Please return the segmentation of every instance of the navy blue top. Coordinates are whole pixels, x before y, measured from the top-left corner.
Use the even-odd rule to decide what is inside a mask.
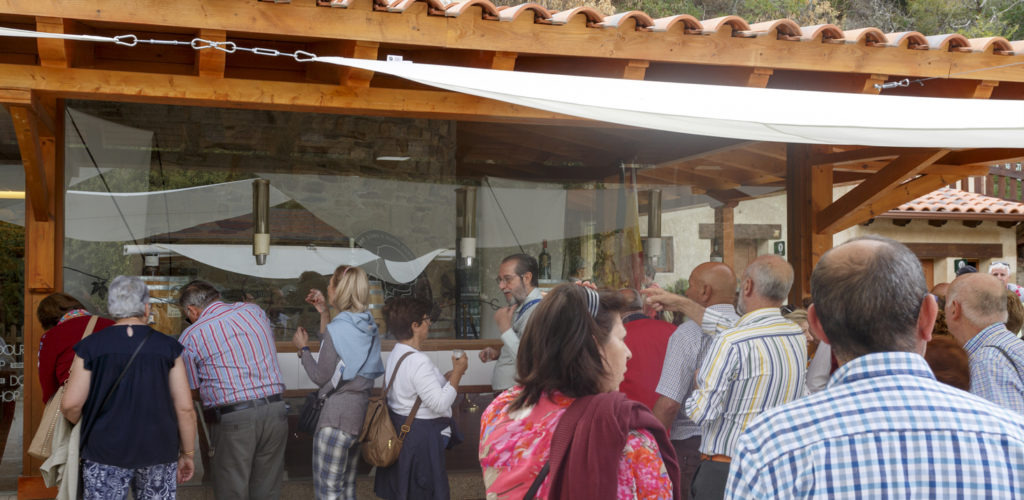
[[[132,324],[133,336],[127,336],[128,325],[114,325],[95,333],[76,344],[74,350],[84,361],[84,367],[91,372],[89,394],[82,411],[82,432],[81,457],[97,463],[125,468],[136,468],[176,462],[179,454],[179,440],[176,414],[170,390],[169,375],[175,361],[181,354],[184,348],[178,341],[146,326]],[[118,386],[102,409],[98,408],[140,343],[149,337]]]

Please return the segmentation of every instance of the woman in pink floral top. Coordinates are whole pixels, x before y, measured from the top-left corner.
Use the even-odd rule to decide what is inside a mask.
[[[479,456],[483,470],[488,499],[522,499],[551,458],[552,444],[559,423],[571,405],[580,397],[580,404],[590,404],[594,397],[602,397],[607,404],[597,403],[586,407],[577,423],[564,459],[559,464],[552,462],[550,474],[541,482],[535,498],[542,499],[564,497],[566,490],[581,498],[595,495],[605,498],[669,499],[677,495],[672,477],[678,477],[674,453],[664,429],[643,405],[635,405],[616,392],[625,372],[625,364],[631,355],[624,343],[625,331],[619,315],[623,302],[617,293],[601,293],[576,285],[562,285],[552,290],[538,306],[523,335],[517,360],[518,385],[498,395],[482,416]],[[620,422],[629,422],[626,428],[609,432],[607,425],[618,426]],[[591,488],[583,497],[580,488]]]

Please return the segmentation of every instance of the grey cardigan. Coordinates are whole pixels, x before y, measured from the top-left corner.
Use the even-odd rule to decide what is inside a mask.
[[[361,430],[366,411],[368,400],[374,381],[357,375],[352,381],[339,381],[343,386],[326,400],[318,421],[317,428],[331,427],[358,437]],[[307,354],[302,356],[301,363],[310,379],[320,387],[319,394],[323,396],[334,389],[330,382],[340,358],[329,335],[323,335],[318,360]]]

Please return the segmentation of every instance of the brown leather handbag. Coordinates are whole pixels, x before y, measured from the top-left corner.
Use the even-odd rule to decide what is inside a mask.
[[[362,456],[367,463],[379,467],[387,467],[395,463],[399,456],[404,438],[409,431],[422,400],[418,396],[412,409],[401,428],[397,433],[389,414],[387,403],[387,396],[393,383],[398,370],[405,358],[414,353],[408,352],[401,357],[395,367],[390,381],[386,381],[384,392],[378,396],[370,397],[362,429],[359,438]]]

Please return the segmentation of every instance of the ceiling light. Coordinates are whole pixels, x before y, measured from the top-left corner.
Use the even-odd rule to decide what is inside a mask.
[[[378,161],[407,161],[411,159],[410,157],[406,156],[380,156],[375,159]]]

